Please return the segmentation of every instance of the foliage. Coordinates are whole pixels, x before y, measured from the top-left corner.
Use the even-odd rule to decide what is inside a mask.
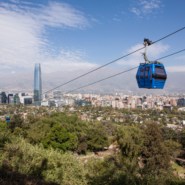
[[[178,139],[179,139],[179,143],[181,143],[184,149],[185,145],[185,128],[181,128],[183,129],[180,131]]]
[[[110,121],[101,121],[101,123],[103,126],[103,128],[106,132],[108,136],[115,136],[117,132],[117,125],[114,124]]]
[[[107,147],[108,145],[108,138],[107,134],[103,128],[103,126],[99,123],[97,123],[95,124],[89,128],[89,129],[87,133],[87,139],[88,149],[93,151],[100,150],[104,147]]]
[[[7,122],[8,127],[10,128],[11,132],[14,132],[14,129],[17,127],[22,128],[24,120],[21,116],[20,114],[14,114],[11,118],[10,122]]]
[[[0,132],[0,148],[3,148],[5,144],[5,143],[10,142],[11,137],[10,132],[10,131],[6,129],[6,130]]]
[[[173,176],[170,163],[171,156],[176,158],[182,146],[185,146],[185,129],[176,131],[165,126],[168,120],[172,122],[185,119],[184,113],[175,110],[170,112],[167,110],[162,111],[150,109],[146,110],[132,109],[114,109],[110,107],[93,107],[89,106],[79,107],[75,107],[77,111],[69,115],[69,106],[66,106],[65,113],[54,108],[56,112],[46,113],[53,108],[31,108],[36,113],[41,113],[45,112],[44,115],[27,114],[27,117],[24,121],[20,115],[15,115],[11,116],[11,122],[8,123],[0,122],[0,163],[3,173],[7,171],[19,175],[24,174],[28,178],[42,179],[45,181],[60,184],[64,184],[113,185],[127,184],[144,185],[183,184],[185,180],[180,180]],[[78,155],[78,159],[68,151],[74,151],[80,154],[86,154],[87,151],[100,151],[112,143],[119,145],[119,150],[112,150],[102,153],[101,151],[99,155],[110,155],[106,157],[91,158],[86,156],[82,159]],[[100,122],[96,121],[92,122],[83,121],[77,117],[80,114],[87,114],[90,118],[101,116],[105,118],[109,115],[113,122],[104,120]],[[19,106],[11,110],[18,112],[27,112],[25,107]],[[138,115],[138,122],[142,121],[142,124],[133,122],[132,117],[136,112]],[[158,125],[154,123],[145,124],[147,120],[155,120],[163,124]],[[121,123],[114,123],[115,118],[120,118],[124,118],[125,122]],[[0,175],[0,182],[2,182],[2,175]],[[165,112],[165,116],[160,114]]]
[[[4,130],[7,129],[7,124],[3,122],[0,122],[0,132],[6,131]]]
[[[81,120],[76,116],[69,116],[64,113],[58,112],[56,112],[51,114],[51,116],[46,116],[42,118],[37,122],[30,125],[30,129],[29,129],[27,138],[30,143],[35,144],[42,142],[47,149],[50,145],[51,146],[55,148],[59,148],[66,152],[67,149],[72,150],[77,150],[78,153],[86,153],[87,149],[92,150],[97,150],[101,149],[105,146],[108,146],[108,138],[103,126],[103,125],[99,124],[101,123],[90,125],[85,122]],[[62,142],[58,140],[63,140]]]
[[[33,146],[23,139],[17,138],[12,139],[12,143],[8,143],[5,145],[4,152],[0,152],[0,165],[2,169],[10,170],[45,180],[47,182],[53,182],[61,184],[66,184],[71,185],[75,184],[79,185],[83,185],[87,184],[85,177],[85,171],[81,163],[70,153],[61,154],[59,151],[56,151],[51,148],[46,151],[41,144]]]
[[[3,148],[6,142],[10,142],[11,134],[10,135],[10,130],[8,128],[7,124],[3,122],[0,122],[0,148]]]
[[[30,143],[35,144],[39,144],[42,140],[46,138],[50,132],[51,128],[51,125],[53,125],[52,120],[51,121],[46,118],[42,118],[42,119],[35,123],[31,125],[29,130],[28,133],[27,138]]]
[[[78,143],[77,152],[80,154],[86,154],[87,148],[88,147],[87,144],[86,134],[82,133],[80,133],[76,136],[78,136]]]
[[[179,155],[182,148],[182,145],[179,143],[172,140],[165,140],[164,143],[165,146],[169,149],[170,153],[170,154],[174,159]]]
[[[22,129],[18,127],[17,126],[14,130],[13,134],[16,136],[20,136],[22,132]]]
[[[28,123],[32,124],[38,121],[39,121],[40,118],[37,116],[32,114],[28,114],[27,117],[27,119]]]
[[[130,184],[137,185],[175,185],[177,184],[182,185],[184,184],[184,180],[177,177],[171,176],[169,176],[166,172],[166,176],[159,176],[155,179],[153,179],[146,177],[147,176],[141,178],[140,174],[129,173],[124,167],[122,161],[122,157],[118,155],[115,156],[107,157],[103,160],[93,159],[89,159],[87,163],[86,162],[85,167],[88,171],[87,177],[88,183],[90,185],[132,185]]]
[[[129,126],[126,127],[122,126],[119,129],[117,136],[117,141],[123,157],[123,163],[124,165],[130,173],[137,173],[139,169],[138,162],[138,158],[140,154],[141,146],[143,145],[143,141],[141,137],[141,130],[135,127]]]
[[[164,140],[172,140],[177,141],[177,133],[172,129],[165,126],[163,126],[160,128],[162,132],[161,133]]]
[[[76,135],[70,133],[66,130],[62,128],[58,125],[54,125],[51,130],[51,132],[46,139],[42,140],[42,143],[45,148],[49,148],[51,146],[55,149],[60,149],[64,151],[70,150],[74,150],[73,151],[77,149],[78,139]]]
[[[156,123],[149,123],[148,122],[147,127],[144,131],[143,130],[142,137],[144,140],[144,141],[141,153],[142,161],[144,165],[144,167],[142,170],[142,174],[152,175],[152,173],[154,178],[156,177],[154,176],[161,174],[164,170],[167,171],[170,167],[170,156],[168,150],[163,144],[163,139],[161,133],[161,131]]]
[[[90,185],[118,185],[122,184],[126,185],[135,184],[141,184],[140,182],[142,181],[140,177],[139,179],[137,176],[129,174],[122,168],[123,166],[121,162],[119,160],[121,159],[117,156],[113,156],[115,157],[106,157],[103,161],[99,160],[89,160],[85,166],[88,170],[87,178],[89,182]]]
[[[60,185],[57,183],[51,182],[49,183],[37,178],[32,176],[28,176],[24,174],[22,174],[18,172],[8,171],[4,169],[0,169],[0,179],[1,185]]]
[[[178,163],[173,163],[172,166],[176,171],[178,174],[185,174],[185,169],[177,164]]]

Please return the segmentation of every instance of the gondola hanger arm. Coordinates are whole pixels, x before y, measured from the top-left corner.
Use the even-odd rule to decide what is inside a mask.
[[[145,52],[142,53],[143,56],[145,61],[145,64],[150,63],[152,63],[152,61],[148,59],[147,54],[147,47],[151,45],[152,45],[152,41],[150,41],[150,40],[145,38],[144,41],[143,45],[145,46]]]

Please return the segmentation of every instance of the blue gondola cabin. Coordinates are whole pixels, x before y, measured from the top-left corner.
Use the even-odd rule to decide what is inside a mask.
[[[10,121],[10,117],[6,117],[6,122],[9,122]]]
[[[161,63],[156,61],[152,63],[141,63],[138,69],[136,76],[136,78],[138,85],[139,88],[158,89],[163,89],[164,86],[167,78],[167,74],[164,65]]]

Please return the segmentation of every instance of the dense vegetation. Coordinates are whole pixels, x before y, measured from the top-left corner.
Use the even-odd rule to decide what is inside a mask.
[[[66,113],[57,111],[50,114],[47,113],[39,117],[33,114],[29,114],[25,120],[18,114],[12,115],[10,123],[0,122],[0,181],[8,184],[30,184],[77,184],[100,185],[104,184],[109,185],[131,184],[142,185],[165,184],[167,185],[184,184],[185,181],[174,175],[174,169],[171,167],[173,162],[185,145],[185,129],[175,131],[165,126],[165,120],[161,120],[157,125],[153,120],[145,121],[141,124],[134,121],[130,115],[134,114],[138,111],[140,115],[140,120],[147,120],[147,118],[155,118],[162,112],[152,111],[132,110],[132,112],[127,110],[114,110],[110,109],[108,114],[115,114],[117,117],[120,112],[125,115],[124,123],[116,123],[110,120],[97,121],[93,122],[82,121],[75,113],[69,117]],[[81,160],[76,153],[81,154],[88,154],[88,152],[95,152],[102,151],[111,144],[118,146],[119,150],[113,150],[111,154],[103,158],[90,158],[86,161]],[[90,107],[81,107],[82,111],[89,111]],[[173,113],[164,112],[162,113],[173,117]],[[25,180],[17,179],[18,175]],[[98,116],[100,110],[95,110]],[[11,174],[16,173],[16,178]],[[110,115],[104,114],[105,118]]]

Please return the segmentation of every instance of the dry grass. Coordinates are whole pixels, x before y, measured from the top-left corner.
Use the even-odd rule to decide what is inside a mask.
[[[176,171],[176,173],[181,174],[185,174],[185,168],[184,168],[180,166],[176,163],[173,163],[172,166]]]

